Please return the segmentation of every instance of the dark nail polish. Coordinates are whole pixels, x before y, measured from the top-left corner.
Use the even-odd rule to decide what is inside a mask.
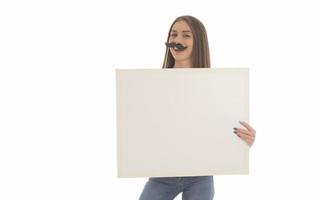
[[[234,130],[233,133],[237,134],[236,130],[235,132]]]
[[[233,128],[235,130],[238,128]]]

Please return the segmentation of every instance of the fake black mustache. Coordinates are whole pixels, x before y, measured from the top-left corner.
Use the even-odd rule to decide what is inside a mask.
[[[184,50],[188,47],[186,47],[178,43],[173,42],[171,43],[166,43],[168,42],[165,43],[167,47],[171,48],[175,48],[174,47],[178,49],[180,51]]]

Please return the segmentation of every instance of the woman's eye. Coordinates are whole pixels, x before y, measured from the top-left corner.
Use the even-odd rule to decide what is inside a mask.
[[[184,35],[184,37],[188,37],[187,38],[191,36],[189,35]]]
[[[176,34],[171,34],[170,37],[176,37],[178,35]]]

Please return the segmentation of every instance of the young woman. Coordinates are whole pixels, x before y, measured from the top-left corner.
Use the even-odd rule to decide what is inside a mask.
[[[167,45],[163,66],[163,68],[190,68],[194,67],[201,68],[211,68],[210,62],[208,41],[206,31],[204,26],[197,18],[190,16],[183,16],[176,18],[170,27],[166,45]],[[212,200],[214,195],[214,191],[213,176],[190,176],[188,177],[171,177],[149,178],[139,199],[142,200],[173,200],[178,194],[182,192],[182,200]],[[239,122],[245,128],[234,128],[234,132],[250,146],[254,143],[255,135],[255,131],[247,122]]]

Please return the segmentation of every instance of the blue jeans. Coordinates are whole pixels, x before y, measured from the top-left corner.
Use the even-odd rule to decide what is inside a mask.
[[[214,191],[213,176],[194,176],[192,177],[173,177],[149,178],[144,188],[139,200],[172,200],[182,191],[182,200],[212,200],[214,195]]]

